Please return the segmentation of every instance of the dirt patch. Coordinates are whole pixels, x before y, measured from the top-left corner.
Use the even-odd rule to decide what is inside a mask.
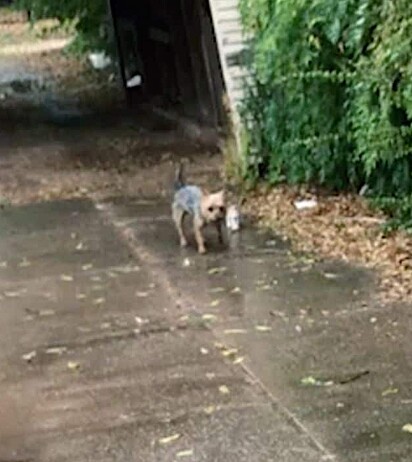
[[[377,270],[381,289],[380,298],[384,300],[412,300],[412,238],[405,233],[398,232],[386,237],[382,230],[383,216],[371,211],[365,200],[358,196],[345,195],[316,197],[317,207],[305,210],[297,210],[294,204],[295,200],[314,197],[306,191],[296,188],[279,187],[269,190],[261,188],[248,196],[244,209],[264,226],[268,226],[289,237],[297,249],[358,264]]]

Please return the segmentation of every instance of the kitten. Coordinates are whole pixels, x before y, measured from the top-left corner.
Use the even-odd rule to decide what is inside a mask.
[[[237,205],[231,205],[227,207],[226,218],[226,228],[231,232],[235,232],[239,231],[240,227],[240,214],[239,209]]]

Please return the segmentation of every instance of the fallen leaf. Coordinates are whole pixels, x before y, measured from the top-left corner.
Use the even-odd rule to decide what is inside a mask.
[[[97,299],[93,300],[93,304],[96,305],[100,305],[104,303],[105,303],[106,299],[103,297],[99,297],[101,298],[95,298]]]
[[[116,268],[116,270],[117,272],[127,274],[132,272],[136,272],[140,271],[141,268],[139,266],[135,265],[136,266],[128,266]]]
[[[204,408],[204,412],[209,415],[213,413],[216,409],[216,407],[212,405]]]
[[[86,298],[86,295],[82,293],[78,293],[77,295],[76,293],[76,299],[81,300]]]
[[[301,384],[307,386],[330,386],[334,384],[334,382],[329,380],[330,381],[326,381],[318,379],[312,376],[308,376],[301,379]]]
[[[135,320],[138,325],[141,325],[149,323],[149,320],[148,319],[144,319],[138,316],[135,316]]]
[[[15,298],[19,297],[24,293],[26,292],[26,289],[21,289],[23,290],[15,291],[5,291],[3,295],[9,298]]]
[[[402,431],[409,433],[412,433],[412,425],[411,423],[407,423],[409,424],[405,424],[402,428]]]
[[[0,262],[0,268],[6,268],[8,265],[7,261],[4,261]]]
[[[31,263],[25,258],[23,258],[22,262],[19,263],[19,267],[23,267],[22,268],[31,266]]]
[[[73,370],[78,370],[80,367],[80,363],[75,361],[69,361],[67,364],[68,369]]]
[[[238,351],[238,349],[234,348],[229,348],[231,349],[226,349],[222,351],[222,355],[226,357],[230,356],[234,356]]]
[[[85,264],[82,266],[82,270],[85,271],[87,271],[93,268],[93,264],[89,263],[90,264]]]
[[[259,291],[267,291],[272,289],[272,286],[268,284],[261,286],[256,289]]]
[[[203,347],[201,348],[200,349],[201,354],[205,355],[209,354],[209,350]]]
[[[51,348],[47,348],[46,351],[47,354],[51,354],[60,355],[67,351],[67,348],[65,347],[49,347]]]
[[[32,351],[28,353],[23,355],[22,358],[24,360],[28,362],[30,362],[37,356],[37,352],[33,350],[34,351]]]
[[[216,315],[207,313],[202,315],[202,319],[206,321],[212,321],[217,319]]]
[[[223,287],[214,287],[209,290],[210,293],[220,293],[225,292],[225,288]]]
[[[40,310],[39,312],[39,316],[44,316],[42,317],[51,316],[55,315],[55,311],[50,309],[46,309],[44,310]]]
[[[220,300],[216,299],[217,300],[213,300],[210,304],[211,307],[216,307],[220,304]]]
[[[381,395],[384,397],[392,394],[396,394],[398,393],[398,389],[396,388],[389,388],[385,390],[384,390]]]
[[[192,264],[191,263],[189,258],[185,258],[183,261],[183,262],[182,266],[184,267],[188,267]]]
[[[228,270],[227,269],[226,267],[215,267],[210,269],[209,268],[208,273],[209,275],[213,275],[220,274]]]
[[[323,276],[327,279],[337,279],[338,277],[338,275],[333,273],[328,272],[324,272],[326,273],[323,273]]]
[[[79,242],[76,246],[76,250],[78,250],[78,251],[83,249],[84,248],[84,244],[81,242]]]
[[[60,279],[65,282],[70,282],[74,280],[73,276],[64,274],[60,276]]]
[[[243,334],[247,333],[247,330],[243,329],[226,329],[225,331],[224,329],[224,334],[228,335],[233,334]]]
[[[272,330],[273,329],[269,326],[263,325],[256,325],[255,327],[255,331],[256,330],[260,332],[268,332]]]
[[[207,372],[209,373],[206,373],[206,378],[209,380],[211,380],[215,378],[216,376],[216,374],[211,372]]]
[[[143,298],[148,297],[149,293],[147,292],[141,291],[137,291],[135,294],[136,297]]]
[[[187,449],[189,450],[185,450],[179,451],[176,455],[176,457],[181,458],[185,457],[189,457],[193,455],[193,449]]]
[[[177,433],[172,435],[159,439],[159,443],[162,444],[168,444],[179,439],[181,435]]]
[[[237,294],[241,292],[241,291],[240,287],[234,287],[230,292],[233,294]]]
[[[225,385],[221,385],[220,387],[219,385],[219,392],[222,394],[229,394],[230,392],[229,388]]]
[[[242,357],[237,357],[233,362],[234,365],[239,364],[243,362],[245,358],[241,356]]]

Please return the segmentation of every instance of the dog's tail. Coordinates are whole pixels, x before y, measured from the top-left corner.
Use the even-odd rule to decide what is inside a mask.
[[[174,186],[174,190],[177,191],[185,186],[185,183],[183,177],[183,164],[181,163],[180,162],[176,169],[175,173]]]

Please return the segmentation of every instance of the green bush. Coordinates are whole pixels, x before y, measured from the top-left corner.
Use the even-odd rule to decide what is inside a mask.
[[[291,183],[310,183],[336,190],[358,190],[363,184],[367,184],[371,195],[399,203],[403,217],[411,216],[412,174],[412,2],[407,0],[248,0],[240,0],[244,30],[252,36],[249,60],[252,83],[248,88],[242,110],[243,121],[249,132],[248,156],[249,160],[249,174],[255,177],[264,176],[273,183],[284,181]]]
[[[109,31],[110,29],[107,25],[107,6],[108,4],[106,0],[67,0],[63,1],[49,0],[16,0],[13,6],[17,9],[30,10],[32,14],[32,20],[36,20],[46,18],[55,18],[59,20],[62,25],[69,23],[74,25],[76,35],[73,43],[70,49],[77,53],[81,53],[92,50],[105,50],[109,52],[113,52],[113,46]]]

